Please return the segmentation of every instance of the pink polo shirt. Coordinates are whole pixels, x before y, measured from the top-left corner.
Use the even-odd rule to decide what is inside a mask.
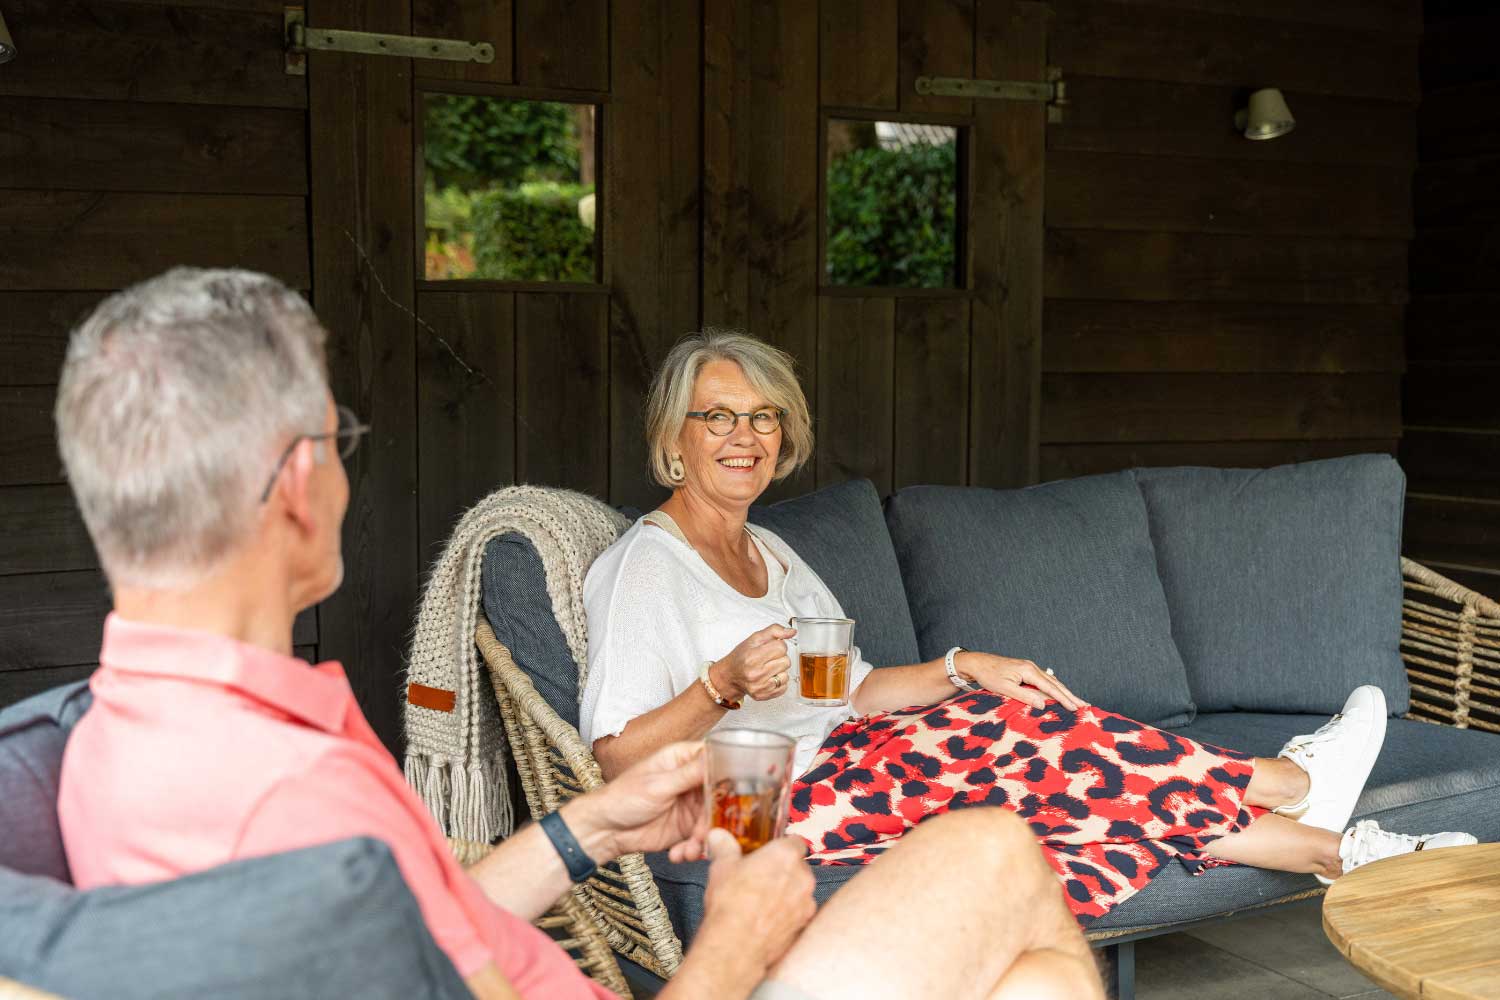
[[[465,978],[492,960],[523,997],[613,997],[586,977],[544,933],[492,903],[452,857],[441,832],[368,725],[337,662],[314,666],[215,634],[134,623],[112,613],[106,622],[100,667],[90,681],[95,700],[70,737],[62,765],[59,812],[65,849],[79,887],[165,880],[232,861],[361,835],[388,843],[434,937]]]

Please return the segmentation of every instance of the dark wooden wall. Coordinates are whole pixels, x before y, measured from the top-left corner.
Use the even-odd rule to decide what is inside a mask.
[[[1500,14],[1493,3],[1429,0],[1422,56],[1423,102],[1419,113],[1420,159],[1414,196],[1417,232],[1411,255],[1412,302],[1407,315],[1408,374],[1404,385],[1405,427],[1400,456],[1410,478],[1405,543],[1410,555],[1490,596],[1500,599],[1500,318],[1500,121],[1500,64],[1494,50],[1500,35]]]
[[[64,483],[55,447],[51,412],[68,329],[106,293],[179,264],[242,266],[270,272],[303,291],[310,287],[305,79],[284,74],[281,51],[281,3],[268,0],[150,2],[5,0],[4,13],[20,54],[0,69],[0,526],[0,705],[91,671],[109,601],[97,560]],[[316,618],[299,619],[296,640],[308,652],[317,639]]]

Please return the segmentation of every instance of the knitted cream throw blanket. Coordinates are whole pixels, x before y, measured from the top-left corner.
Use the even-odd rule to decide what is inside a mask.
[[[554,614],[577,668],[580,695],[587,677],[587,632],[582,590],[588,567],[629,525],[628,519],[597,499],[566,490],[519,486],[498,490],[467,511],[452,534],[426,585],[415,629],[407,675],[405,774],[460,855],[475,857],[514,828],[505,765],[506,741],[493,687],[482,677],[474,636],[480,608],[483,556],[490,540],[513,531],[530,541],[540,557]]]

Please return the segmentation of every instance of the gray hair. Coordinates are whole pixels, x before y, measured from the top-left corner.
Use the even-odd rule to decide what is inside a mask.
[[[185,587],[204,575],[248,536],[257,518],[261,491],[281,451],[295,435],[323,431],[328,397],[324,330],[305,300],[271,277],[246,271],[179,268],[111,296],[72,332],[55,409],[59,448],[69,481],[105,571],[114,584],[166,589]]]
[[[766,402],[783,410],[782,427],[784,437],[774,477],[779,480],[791,475],[811,457],[814,441],[808,402],[796,375],[795,362],[791,355],[741,331],[708,328],[684,337],[668,352],[653,380],[646,403],[645,421],[651,474],[657,483],[670,489],[676,485],[669,476],[671,457],[692,402],[694,386],[703,366],[712,361],[732,361],[740,367],[749,383],[765,398]]]

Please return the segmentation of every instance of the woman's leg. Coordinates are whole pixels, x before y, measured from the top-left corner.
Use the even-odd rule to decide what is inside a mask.
[[[1334,879],[1343,871],[1339,853],[1340,835],[1320,828],[1308,826],[1282,816],[1267,814],[1256,819],[1247,827],[1214,840],[1204,848],[1204,854],[1250,866],[1282,871],[1317,874]]]
[[[1245,793],[1244,804],[1251,806],[1273,809],[1301,802],[1307,795],[1310,787],[1310,778],[1305,770],[1289,759],[1278,758],[1256,758],[1251,762],[1255,768]]]

